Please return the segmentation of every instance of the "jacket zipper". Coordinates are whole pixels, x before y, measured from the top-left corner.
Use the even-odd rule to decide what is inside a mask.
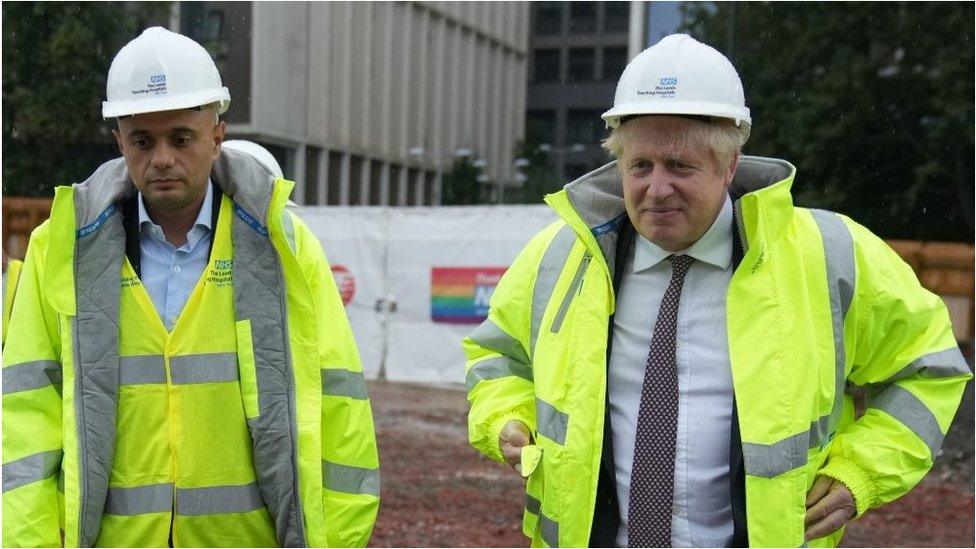
[[[741,209],[741,199],[733,204],[734,215],[741,245],[742,245],[743,255],[748,252],[748,248],[744,224],[743,215]]]
[[[551,333],[558,333],[573,299],[580,289],[585,273],[592,256],[586,251],[581,262],[566,294],[564,297],[551,326]]]
[[[75,399],[74,403],[77,427],[77,438],[76,443],[79,490],[78,533],[77,543],[79,547],[86,546],[83,538],[85,495],[84,476],[87,469],[83,461],[84,452],[82,448],[85,440],[84,431],[84,410],[81,404],[81,387],[80,383],[83,378],[80,371],[80,345],[77,328],[78,321],[76,309],[74,316],[69,325],[69,332],[72,342],[72,366],[74,373],[74,385]],[[91,545],[95,544],[93,539]]]
[[[285,277],[281,254],[274,250],[278,260],[278,269],[281,282],[280,307],[283,314],[283,324],[284,334],[283,343],[286,362],[291,363],[291,370],[292,378],[289,382],[288,387],[289,401],[288,405],[292,413],[291,428],[295,436],[294,441],[294,450],[292,454],[292,463],[295,473],[295,485],[294,485],[296,504],[298,515],[298,532],[304,546],[308,546],[304,528],[304,513],[300,495],[301,479],[301,474],[298,461],[297,398],[295,390],[294,373],[294,365],[291,360],[290,331],[288,316]],[[273,201],[274,186],[272,186],[272,200]],[[289,215],[286,210],[283,215]],[[270,200],[269,202],[269,215],[270,213]]]

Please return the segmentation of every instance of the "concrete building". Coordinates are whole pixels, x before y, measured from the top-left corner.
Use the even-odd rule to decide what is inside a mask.
[[[282,164],[286,176],[296,180],[295,201],[302,204],[358,205],[415,205],[440,203],[441,178],[458,156],[467,156],[483,169],[485,183],[493,193],[517,181],[513,151],[524,130],[528,3],[520,2],[178,2],[170,25],[202,43],[212,52],[233,100],[225,117],[231,138],[249,139],[265,145]]]
[[[617,80],[629,60],[646,47],[647,25],[647,2],[532,2],[530,20],[528,96],[526,118],[527,132],[541,141],[540,149],[547,152],[556,176],[562,181],[569,181],[607,162],[608,158],[599,143],[607,135],[600,115],[612,105]]]

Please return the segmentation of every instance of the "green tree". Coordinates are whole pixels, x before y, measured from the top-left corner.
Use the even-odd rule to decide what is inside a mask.
[[[689,33],[729,55],[742,78],[754,125],[746,153],[786,158],[799,168],[793,194],[798,205],[833,209],[851,216],[886,238],[973,241],[974,121],[973,3],[923,3],[719,2],[683,4],[684,27]]]
[[[51,196],[55,186],[84,180],[102,162],[119,154],[111,134],[112,125],[101,118],[101,103],[104,99],[107,71],[115,53],[152,22],[164,21],[170,6],[165,2],[6,2],[2,4],[3,62],[2,86],[3,194],[8,195]]]
[[[474,205],[483,203],[483,186],[477,179],[483,174],[481,169],[473,164],[468,156],[462,156],[455,159],[451,169],[442,177],[442,205]]]
[[[522,187],[508,192],[505,198],[506,203],[540,204],[544,195],[560,190],[564,183],[556,175],[547,152],[540,149],[540,145],[545,141],[544,129],[530,119],[527,124],[526,129],[525,139],[517,143],[515,149],[515,158],[523,159],[528,163],[518,169],[525,177]]]

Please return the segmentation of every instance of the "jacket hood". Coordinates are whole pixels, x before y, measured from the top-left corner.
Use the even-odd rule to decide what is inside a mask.
[[[236,150],[222,149],[212,168],[211,177],[216,185],[250,215],[266,226],[268,213],[275,176],[251,155]],[[97,223],[98,219],[120,201],[136,194],[136,189],[128,173],[124,158],[117,158],[105,162],[84,182],[73,185],[75,206],[76,228],[80,230]]]
[[[613,161],[567,184],[562,192],[547,196],[546,200],[562,218],[572,225],[581,233],[586,229],[591,234],[611,269],[620,224],[628,221],[624,202],[621,177],[617,167],[617,161]],[[763,202],[771,202],[778,206],[793,206],[789,191],[795,172],[795,167],[785,160],[743,155],[740,160],[728,193],[736,204],[737,218],[740,214],[739,203],[747,196],[763,197]],[[574,210],[579,219],[572,219]],[[589,240],[586,234],[581,234],[585,241]]]

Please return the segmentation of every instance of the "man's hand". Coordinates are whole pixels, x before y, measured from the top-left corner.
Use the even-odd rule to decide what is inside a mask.
[[[522,447],[531,444],[531,437],[529,428],[523,422],[516,420],[512,420],[505,424],[499,436],[499,445],[506,462],[514,468],[517,473],[521,474],[521,453]]]
[[[856,508],[854,499],[851,493],[844,484],[830,477],[820,476],[816,480],[806,497],[805,534],[806,541],[823,537],[837,531],[856,515]]]

